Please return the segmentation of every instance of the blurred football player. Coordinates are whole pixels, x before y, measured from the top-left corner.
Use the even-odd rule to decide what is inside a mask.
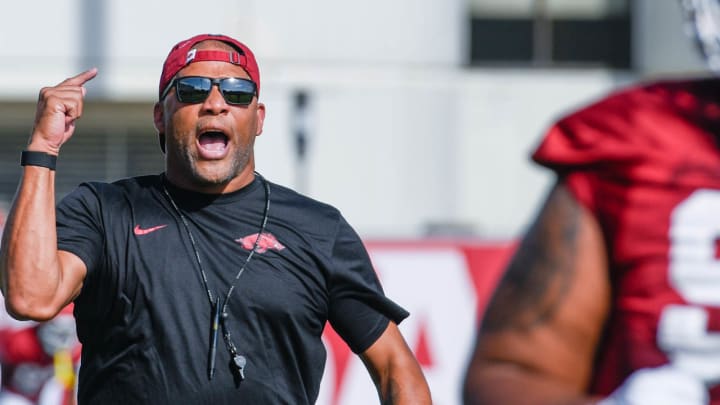
[[[720,404],[720,158],[720,77],[652,82],[620,90],[557,121],[532,156],[536,162],[555,171],[557,181],[521,243],[489,305],[469,364],[464,387],[464,404],[684,404]],[[712,68],[720,68],[720,4],[715,0],[688,0],[681,3],[698,44]]]
[[[77,366],[80,358],[81,347],[76,337],[75,322],[72,312],[73,304],[65,308],[54,318],[46,322],[23,322],[5,323],[0,331],[0,362],[2,366],[2,388],[0,392],[0,405],[70,405],[75,403],[74,398]]]

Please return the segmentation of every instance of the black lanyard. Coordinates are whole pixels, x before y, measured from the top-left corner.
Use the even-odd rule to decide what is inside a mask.
[[[162,182],[163,191],[183,224],[192,246],[195,258],[213,313],[211,327],[211,337],[208,358],[208,378],[212,380],[215,370],[215,363],[218,333],[219,328],[222,327],[224,340],[231,357],[236,374],[237,384],[245,378],[244,369],[247,361],[245,357],[239,353],[232,339],[227,325],[228,319],[228,304],[237,282],[243,273],[258,247],[262,235],[265,230],[268,219],[270,203],[270,190],[269,183],[259,173],[255,172],[255,176],[263,183],[265,194],[265,205],[261,225],[252,249],[231,284],[221,303],[219,294],[215,299],[209,286],[207,276],[203,266],[197,245],[186,217],[179,208],[165,186],[165,176]]]

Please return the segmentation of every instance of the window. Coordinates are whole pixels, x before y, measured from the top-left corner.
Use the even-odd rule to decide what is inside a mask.
[[[475,65],[506,65],[552,67],[577,66],[607,67],[621,69],[630,69],[631,35],[630,5],[628,0],[470,0],[471,29],[470,48],[470,64]]]

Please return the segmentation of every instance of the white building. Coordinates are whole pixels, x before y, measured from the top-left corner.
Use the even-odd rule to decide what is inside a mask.
[[[702,68],[682,32],[676,0],[638,0],[630,2],[613,0],[469,0],[370,0],[361,2],[266,0],[147,1],[131,0],[61,0],[50,2],[12,2],[0,30],[0,100],[5,147],[1,153],[0,199],[11,199],[18,176],[17,157],[31,127],[38,88],[54,84],[88,67],[99,66],[100,74],[89,86],[88,107],[75,138],[60,155],[59,192],[64,194],[81,180],[114,178],[163,168],[150,115],[162,62],[174,42],[200,32],[223,32],[237,37],[250,45],[258,55],[262,78],[262,98],[269,109],[265,132],[258,142],[258,168],[266,177],[338,206],[364,237],[413,238],[446,228],[487,238],[514,237],[528,221],[548,184],[549,175],[529,164],[528,155],[551,120],[623,82],[662,72],[681,72]],[[615,15],[628,19],[630,69],[609,69],[598,64],[582,65],[555,61],[539,47],[530,59],[494,63],[471,59],[469,48],[505,52],[523,48],[506,45],[494,35],[518,27],[533,28],[534,46],[543,45],[538,25],[529,24],[541,14],[538,7],[545,7],[550,19],[601,21]],[[294,102],[299,91],[307,94],[308,108],[303,120],[308,141],[306,159],[298,160],[295,137],[298,119]],[[499,26],[489,38],[472,37],[471,17],[485,21],[520,21],[520,25]]]
[[[474,331],[476,296],[489,279],[469,279],[470,267],[491,268],[484,259],[466,263],[462,246],[406,242],[432,235],[471,235],[476,242],[515,239],[532,216],[553,177],[530,163],[528,156],[549,124],[562,114],[587,103],[622,84],[662,74],[681,75],[705,70],[683,32],[677,0],[204,0],[57,0],[44,2],[17,1],[6,4],[0,32],[0,125],[4,146],[0,150],[0,208],[12,198],[20,172],[19,157],[31,129],[38,90],[95,65],[100,75],[88,85],[88,100],[75,137],[62,150],[58,165],[58,193],[62,195],[84,180],[104,180],[162,170],[163,162],[151,118],[162,62],[173,44],[198,32],[225,33],[243,40],[255,51],[261,68],[262,99],[268,110],[265,131],[257,143],[258,170],[269,178],[339,207],[363,237],[371,241],[371,253],[387,291],[414,314],[401,327],[412,348],[430,346],[434,365],[425,369],[437,403],[457,404],[461,375]],[[347,404],[372,402],[373,388],[359,360],[338,371],[339,352],[331,348],[319,404]],[[297,135],[301,127],[307,137],[306,158],[298,158]],[[299,113],[298,99],[305,97],[305,113]]]

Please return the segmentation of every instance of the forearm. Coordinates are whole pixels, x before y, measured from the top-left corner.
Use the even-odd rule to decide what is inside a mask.
[[[385,378],[381,378],[378,384],[378,390],[382,405],[428,405],[432,404],[431,395],[428,385],[420,368],[414,360],[403,366],[397,365],[390,369],[388,374]]]
[[[79,293],[85,273],[84,264],[75,255],[58,253],[55,210],[55,172],[49,168],[28,164],[24,169],[19,188],[9,215],[0,249],[0,285],[4,295],[7,311],[16,318],[32,319],[40,321],[50,319],[75,296]],[[29,151],[57,155],[62,145],[72,137],[77,119],[81,117],[85,92],[84,84],[96,76],[98,70],[94,68],[67,79],[53,87],[45,87],[40,90],[33,129],[28,147]]]
[[[55,172],[47,168],[35,166],[26,166],[4,230],[2,248],[0,255],[0,273],[2,277],[2,287],[8,311],[18,318],[44,318],[53,316],[54,307],[59,305],[57,294],[61,274],[58,258],[55,213]]]

